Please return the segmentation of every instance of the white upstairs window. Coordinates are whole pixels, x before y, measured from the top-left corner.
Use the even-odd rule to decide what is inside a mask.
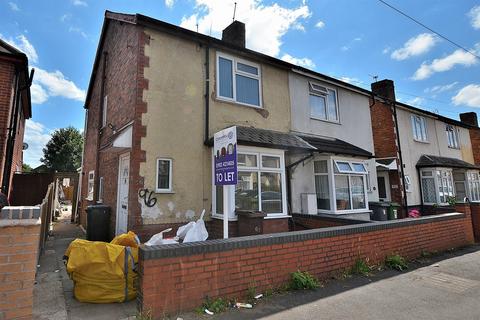
[[[255,107],[261,107],[261,73],[259,65],[226,55],[219,53],[217,56],[217,98]]]
[[[427,142],[428,137],[427,132],[427,123],[425,118],[421,116],[417,115],[412,115],[411,118],[413,135],[415,140],[418,141],[423,142]]]
[[[322,120],[337,122],[339,121],[338,110],[337,92],[333,89],[328,88],[315,83],[309,82],[309,95],[310,113],[312,118]]]
[[[458,128],[454,127],[453,125],[447,124],[446,127],[446,133],[447,137],[448,145],[450,148],[458,149],[460,148],[459,139],[459,133]]]

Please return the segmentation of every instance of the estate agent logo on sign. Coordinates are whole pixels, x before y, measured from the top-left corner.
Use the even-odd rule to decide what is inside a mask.
[[[214,163],[215,167],[214,171],[215,177],[215,185],[237,185],[237,141],[236,128],[235,126],[220,131],[214,134]]]

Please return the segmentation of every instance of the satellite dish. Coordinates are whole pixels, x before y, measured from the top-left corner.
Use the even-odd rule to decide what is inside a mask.
[[[23,143],[23,150],[27,150],[29,146],[27,143]]]

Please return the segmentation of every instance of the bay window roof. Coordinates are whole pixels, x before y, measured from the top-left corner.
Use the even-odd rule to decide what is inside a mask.
[[[373,157],[372,153],[368,151],[344,141],[339,139],[333,138],[324,138],[308,136],[301,136],[301,138],[316,148],[318,152],[337,154],[357,156],[369,158]]]
[[[480,167],[456,158],[443,157],[431,155],[423,155],[419,160],[416,165],[418,168],[437,167],[455,168],[474,169],[480,169]]]

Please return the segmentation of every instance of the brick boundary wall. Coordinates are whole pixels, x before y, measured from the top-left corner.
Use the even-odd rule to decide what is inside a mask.
[[[410,259],[420,256],[423,251],[440,251],[473,243],[473,233],[469,207],[465,205],[463,213],[452,213],[435,216],[336,227],[265,235],[252,236],[192,243],[148,247],[142,246],[140,250],[139,267],[139,289],[137,299],[139,311],[151,312],[153,318],[162,318],[165,314],[192,309],[201,305],[207,295],[212,298],[221,297],[233,298],[238,297],[245,297],[249,287],[254,286],[259,293],[268,288],[276,288],[288,282],[291,273],[298,270],[307,271],[320,278],[326,278],[334,272],[351,267],[358,258],[368,258],[371,263],[382,262],[388,254],[397,253]]]
[[[4,320],[11,319],[32,319],[33,297],[33,290],[38,256],[41,222],[39,218],[40,211],[40,207],[4,207],[1,212],[0,227],[0,319]]]
[[[338,217],[323,215],[314,215],[294,213],[293,212],[292,217],[293,223],[296,229],[294,230],[305,230],[323,228],[340,226],[349,225],[363,224],[368,223],[374,223],[368,221],[362,220],[358,220],[347,218]]]

